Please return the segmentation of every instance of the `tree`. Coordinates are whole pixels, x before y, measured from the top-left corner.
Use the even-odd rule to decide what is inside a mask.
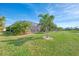
[[[16,35],[21,34],[26,34],[27,31],[28,33],[30,26],[31,28],[31,22],[25,21],[18,21],[16,22],[10,26],[6,28],[7,30],[8,31]]]
[[[3,16],[1,17],[0,18],[0,31],[3,31],[5,27],[5,17]]]
[[[65,30],[61,27],[56,28],[60,31]]]
[[[45,14],[41,14],[39,15],[40,19],[39,26],[40,24],[40,32],[45,32],[45,36],[42,37],[47,40],[50,39],[54,39],[52,38],[48,35],[49,30],[50,31],[53,31],[56,27],[57,26],[53,23],[54,17],[53,15]]]
[[[51,31],[55,29],[56,27],[57,26],[53,23],[54,17],[53,15],[45,14],[41,14],[39,15],[40,19],[39,26],[40,24],[40,31],[43,32]]]

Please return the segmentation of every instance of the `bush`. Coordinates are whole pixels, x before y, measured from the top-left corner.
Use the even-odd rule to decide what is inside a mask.
[[[28,33],[30,26],[31,28],[31,22],[25,21],[18,21],[16,22],[10,26],[6,28],[6,30],[14,35],[25,34],[26,34],[27,31]]]

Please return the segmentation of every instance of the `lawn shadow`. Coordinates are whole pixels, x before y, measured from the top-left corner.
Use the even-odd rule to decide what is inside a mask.
[[[1,36],[16,36],[12,34],[14,33],[12,33],[7,31],[2,32],[2,35],[0,35]]]
[[[20,46],[24,44],[24,43],[28,41],[38,39],[42,39],[40,37],[36,38],[37,37],[23,37],[25,38],[21,38],[13,40],[6,40],[0,41],[1,42],[6,42],[8,44],[13,44],[15,46]]]

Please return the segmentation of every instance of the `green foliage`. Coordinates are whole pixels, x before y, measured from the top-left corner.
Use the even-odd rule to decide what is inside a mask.
[[[41,14],[39,15],[40,19],[40,23],[39,21],[40,29],[41,32],[51,31],[55,29],[56,27],[57,26],[53,23],[54,17],[53,15],[45,14]]]
[[[5,20],[5,17],[3,16],[1,17],[0,18],[0,24],[3,24]]]
[[[65,30],[61,27],[58,27],[57,30],[60,31]]]
[[[0,18],[0,31],[2,31],[4,29],[5,25],[5,17],[3,16],[1,17]]]
[[[31,22],[25,21],[18,21],[16,22],[10,26],[6,28],[8,32],[9,31],[11,33],[13,33],[15,35],[20,34],[24,34],[29,31],[29,29],[31,26]]]

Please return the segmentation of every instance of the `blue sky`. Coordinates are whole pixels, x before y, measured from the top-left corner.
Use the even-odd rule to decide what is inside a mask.
[[[25,20],[34,22],[38,23],[39,21],[38,15],[44,13],[49,13],[50,15],[54,15],[55,16],[54,23],[58,25],[56,26],[63,27],[65,28],[66,27],[79,27],[79,4],[75,3],[77,4],[74,3],[74,4],[69,3],[71,4],[65,3],[61,4],[57,3],[48,3],[50,4],[41,3],[35,4],[37,3],[33,4],[35,3],[32,4],[28,3],[0,3],[0,16],[5,16],[6,18],[6,26],[10,25],[17,21],[21,20]]]

